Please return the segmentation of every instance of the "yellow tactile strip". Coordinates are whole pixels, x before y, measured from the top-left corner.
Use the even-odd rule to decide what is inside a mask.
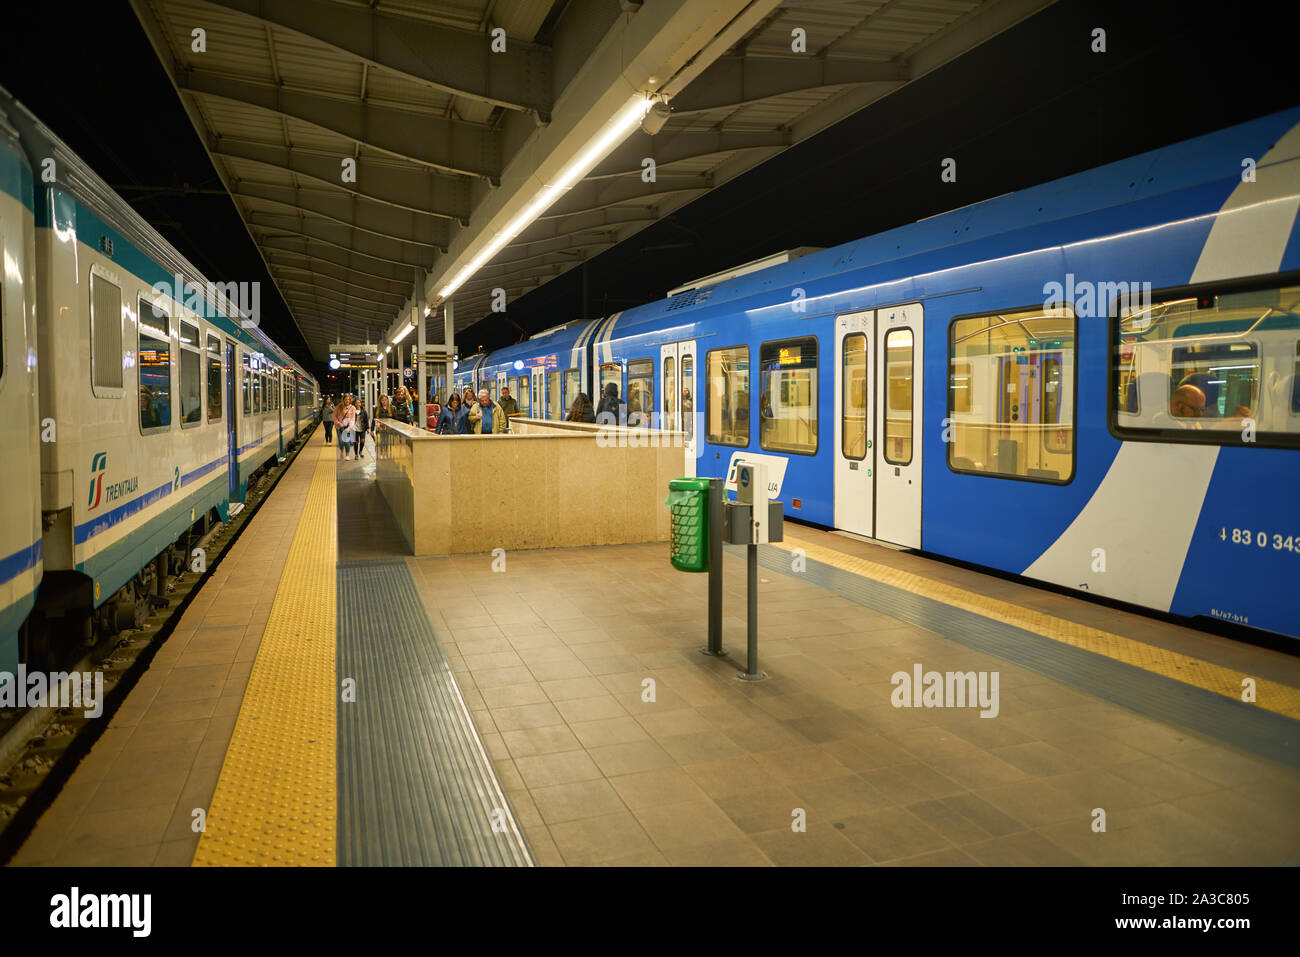
[[[319,453],[305,503],[252,671],[194,860],[194,866],[300,865],[335,866],[337,811],[335,661],[336,629],[336,455],[333,446],[322,446]]]
[[[1268,680],[1216,664],[1000,600],[786,535],[780,547],[788,551],[801,548],[807,558],[1049,638],[1171,679],[1241,701],[1245,678],[1255,680],[1256,706],[1292,718],[1300,719],[1300,689]]]

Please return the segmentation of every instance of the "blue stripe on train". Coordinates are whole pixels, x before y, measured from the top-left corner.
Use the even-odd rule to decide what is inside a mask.
[[[22,573],[32,568],[42,559],[43,551],[43,542],[39,540],[0,560],[0,584],[6,583]]]

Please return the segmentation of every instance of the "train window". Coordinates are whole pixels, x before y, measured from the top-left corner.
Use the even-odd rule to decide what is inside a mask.
[[[547,373],[548,418],[554,420],[560,420],[564,417],[561,407],[560,375],[557,371]]]
[[[767,342],[760,346],[760,445],[764,450],[812,455],[816,453],[818,445],[818,346],[816,338],[810,336],[797,339]]]
[[[867,403],[868,369],[865,333],[856,333],[845,336],[842,344],[841,451],[845,458],[861,460],[866,458],[867,424]]]
[[[663,387],[662,394],[664,406],[661,428],[668,429],[673,427],[673,405],[675,394],[674,380],[675,368],[675,356],[664,356],[662,360]]]
[[[970,412],[974,386],[972,366],[970,362],[961,362],[954,360],[950,363],[950,379],[949,392],[952,411],[957,412]]]
[[[888,464],[907,465],[912,461],[914,426],[913,418],[914,396],[914,336],[912,330],[905,328],[888,330],[884,340],[886,385],[885,394],[885,430],[884,459]]]
[[[627,398],[627,422],[629,426],[650,427],[654,410],[653,387],[653,359],[647,358],[634,360],[629,360],[627,364],[628,389]]]
[[[1292,380],[1292,388],[1291,411],[1300,415],[1300,342],[1297,342],[1295,351],[1296,355]]]
[[[170,427],[171,399],[171,353],[168,316],[142,297],[139,301],[139,343],[137,359],[139,378],[139,408],[140,426],[143,433]]]
[[[525,376],[517,376],[515,382],[515,396],[517,404],[519,408],[519,415],[528,417],[530,408],[529,383],[529,377]]]
[[[686,443],[694,441],[694,401],[691,391],[691,385],[693,381],[693,366],[694,356],[686,355],[681,358],[680,368],[682,381],[680,408]]]
[[[621,362],[601,364],[599,375],[599,385],[595,399],[604,394],[607,384],[613,383],[617,394],[621,400],[623,379]]]
[[[124,389],[123,368],[123,323],[121,291],[117,285],[92,270],[90,278],[90,313],[92,346],[91,359],[92,384],[93,388]]]
[[[201,345],[200,334],[197,326],[182,320],[179,325],[180,331],[180,408],[182,425],[196,425],[202,421],[202,364],[199,349]]]
[[[1300,446],[1300,420],[1297,416],[1297,371],[1296,331],[1300,328],[1300,285],[1235,292],[1183,294],[1154,301],[1126,301],[1112,322],[1111,357],[1114,388],[1111,394],[1110,424],[1117,437],[1234,445]]]
[[[246,352],[242,352],[242,381],[241,400],[243,415],[249,415],[252,410],[252,389],[251,356]]]
[[[219,337],[212,335],[208,335],[206,340],[207,352],[206,358],[207,368],[207,421],[212,422],[221,420],[223,397],[222,391],[223,381],[222,372],[221,341]]]
[[[746,447],[750,442],[749,411],[750,386],[749,379],[749,349],[746,345],[710,350],[706,354],[707,406],[706,440],[713,444]]]
[[[954,471],[1059,483],[1071,481],[1074,469],[1074,378],[1077,320],[1067,307],[1039,308],[956,319],[950,327],[948,410],[953,438],[948,444],[948,466]]]
[[[580,391],[580,374],[577,368],[565,370],[563,377],[563,393],[560,418],[564,418],[576,399]]]

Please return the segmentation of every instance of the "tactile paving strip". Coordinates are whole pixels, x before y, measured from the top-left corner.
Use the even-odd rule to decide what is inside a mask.
[[[313,476],[247,687],[193,864],[197,866],[299,865],[332,866],[336,864],[336,720],[335,675],[336,598],[333,587],[336,565],[335,448],[320,446]]]
[[[341,562],[338,569],[339,679],[355,681],[356,700],[339,705],[339,861],[340,865],[471,866],[529,866],[535,862],[490,760],[404,560]]]
[[[800,547],[809,559],[1027,631],[1176,681],[1241,702],[1244,678],[1255,680],[1256,700],[1252,705],[1293,719],[1300,719],[1300,689],[1275,682],[1058,617],[824,547],[788,535],[778,547],[788,552]]]

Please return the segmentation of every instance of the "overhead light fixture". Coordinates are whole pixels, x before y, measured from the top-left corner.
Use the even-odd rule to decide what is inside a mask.
[[[386,355],[391,352],[392,345],[388,345],[387,347],[386,345],[384,350],[385,354]]]
[[[394,346],[399,343],[416,328],[414,323],[409,323],[399,334],[394,337],[393,342]]]
[[[566,164],[552,182],[543,186],[532,200],[494,236],[492,240],[448,281],[438,293],[439,299],[445,299],[450,296],[474,274],[598,163],[641,122],[653,101],[638,93],[608,121],[596,136]]]
[[[671,110],[667,103],[662,101],[656,101],[649,108],[641,122],[641,127],[644,132],[652,136],[658,133],[670,118]]]

